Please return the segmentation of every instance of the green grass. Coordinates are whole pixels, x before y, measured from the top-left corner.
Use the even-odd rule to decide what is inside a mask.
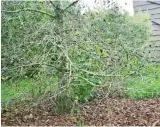
[[[156,98],[160,97],[160,78],[152,77],[136,77],[134,78],[130,78],[127,83],[127,90],[128,88],[127,95],[128,97],[133,99],[140,100],[148,99],[152,98]]]
[[[15,81],[2,82],[1,88],[2,90],[1,96],[2,98],[2,105],[12,101],[14,100],[15,101],[26,99],[26,95],[30,95],[30,97],[34,97],[39,95],[45,92],[46,91],[50,91],[54,92],[55,91],[57,86],[56,86],[54,82],[56,82],[57,79],[53,78],[51,79],[43,80],[43,82],[42,82],[38,80],[36,81],[32,79],[27,78],[29,79],[23,79],[15,82]]]
[[[160,97],[160,66],[148,65],[145,67],[141,76],[139,76],[133,77],[133,76],[126,79],[125,83],[127,86],[127,90],[126,94],[129,98],[138,100],[145,99],[156,98]],[[2,104],[12,100],[20,100],[26,97],[27,96],[22,96],[27,94],[33,96],[36,96],[41,94],[46,90],[54,92],[57,88],[58,87],[54,85],[57,81],[57,79],[55,78],[48,79],[50,78],[46,79],[43,79],[43,83],[39,80],[35,81],[32,79],[25,79],[17,81],[17,83],[13,82],[2,82]],[[39,84],[44,84],[42,85]]]
[[[34,88],[30,85],[32,85],[31,80],[32,79],[24,79],[26,80],[21,80],[21,81],[17,83],[7,82],[2,83],[2,88],[1,86],[2,90],[2,101],[12,100],[15,99],[19,98],[22,94],[23,93],[27,92],[31,90],[31,88]]]
[[[129,78],[127,78],[127,80],[125,82],[127,86],[128,91],[127,92],[127,96],[130,98],[138,100],[154,98],[159,98],[160,96],[160,64],[147,64],[143,67],[142,72],[142,74],[138,76],[134,77],[133,76]]]

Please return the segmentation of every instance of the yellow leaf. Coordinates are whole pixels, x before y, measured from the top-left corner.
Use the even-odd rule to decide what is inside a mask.
[[[103,50],[102,55],[102,57],[107,57],[108,56],[107,52]]]
[[[135,56],[133,59],[132,57],[131,63],[133,64],[137,62],[137,58]]]

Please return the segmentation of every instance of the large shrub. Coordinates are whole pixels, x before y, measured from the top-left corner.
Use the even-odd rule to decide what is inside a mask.
[[[140,13],[132,17],[125,14],[121,14],[114,10],[105,11],[97,13],[92,12],[87,14],[81,22],[83,24],[75,29],[77,30],[72,31],[72,38],[75,38],[73,47],[69,51],[69,57],[72,62],[72,67],[71,67],[73,75],[76,75],[77,78],[73,81],[73,88],[74,93],[78,96],[80,101],[90,100],[93,96],[93,92],[95,87],[105,86],[109,87],[111,85],[117,87],[123,85],[123,80],[131,75],[139,75],[143,66],[144,61],[142,53],[143,49],[142,48],[143,45],[148,42],[150,36],[151,28],[151,24],[149,20],[149,16],[145,14]]]
[[[106,10],[98,12],[89,12],[83,15],[81,15],[78,9],[70,8],[65,16],[64,14],[59,21],[60,15],[55,19],[40,14],[28,12],[21,12],[18,19],[18,14],[13,15],[4,12],[2,26],[2,67],[2,75],[10,77],[23,78],[27,76],[34,77],[43,80],[52,77],[58,77],[58,81],[54,84],[59,86],[60,92],[67,88],[67,90],[72,90],[73,97],[77,98],[81,102],[89,100],[96,95],[94,90],[102,86],[108,87],[113,85],[116,86],[123,85],[123,81],[127,76],[131,75],[139,74],[142,66],[141,47],[149,40],[151,24],[149,20],[149,16],[145,14],[138,14],[133,17],[119,13],[116,9]],[[46,10],[49,5],[41,4],[44,6],[36,7],[36,9]],[[30,7],[33,5],[31,4],[25,4],[25,6]],[[49,12],[54,9],[48,9]],[[12,17],[10,21],[8,17]],[[17,18],[16,21],[13,17]],[[48,83],[52,85],[52,82]],[[8,22],[4,21],[8,20]]]

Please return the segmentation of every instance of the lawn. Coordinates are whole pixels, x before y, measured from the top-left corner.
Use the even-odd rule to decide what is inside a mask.
[[[155,76],[149,77],[150,76],[146,76],[144,77],[140,77],[130,78],[127,83],[127,94],[129,97],[130,98],[138,100],[139,100],[143,99],[141,100],[147,99],[160,97],[160,78],[154,77]]]
[[[141,76],[130,77],[125,80],[125,85],[127,86],[127,90],[126,94],[128,98],[139,100],[154,98],[160,97],[160,66],[150,65],[151,64],[147,65],[147,71],[144,67],[144,70]],[[57,79],[55,78],[51,78],[53,79],[47,79],[43,80],[43,86],[39,86],[40,82],[41,81],[33,81],[33,79],[25,79],[17,81],[17,83],[13,82],[6,82],[2,83],[2,103],[4,103],[8,102],[12,100],[19,100],[24,98],[25,96],[23,95],[27,95],[36,96],[44,92],[45,91],[50,90],[54,92],[56,90],[56,86],[54,85],[54,81],[55,83]],[[53,85],[50,84],[50,82],[53,82]]]
[[[150,99],[151,98],[156,98],[160,97],[160,64],[152,64],[148,63],[150,64],[146,64],[142,70],[141,75],[133,77],[133,76],[129,78],[125,81],[127,86],[127,94],[129,97],[130,98],[138,100]]]
[[[2,89],[2,105],[12,101],[17,101],[25,99],[30,99],[30,97],[34,97],[40,95],[40,94],[45,92],[50,91],[54,92],[56,89],[56,85],[54,85],[54,83],[57,79],[56,78],[44,79],[43,82],[42,82],[38,80],[36,81],[32,79],[28,78],[20,80],[19,80],[15,82],[16,81],[11,81],[3,82],[1,87]],[[51,82],[53,82],[53,84],[48,84]],[[42,84],[44,85],[39,85]],[[27,97],[29,98],[26,98]]]

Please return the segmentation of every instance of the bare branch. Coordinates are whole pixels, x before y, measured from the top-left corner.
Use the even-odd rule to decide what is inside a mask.
[[[95,76],[109,77],[123,77],[125,75],[106,75],[102,73],[91,72],[83,69],[77,69],[76,67],[76,69],[84,72]]]
[[[73,6],[79,2],[79,0],[77,0],[75,1],[69,5],[64,9],[63,8],[63,13],[65,11],[72,6]]]
[[[61,9],[56,6],[55,5],[53,2],[54,1],[49,1],[54,8],[60,10],[58,9]]]
[[[33,9],[28,8],[19,10],[11,11],[2,10],[3,12],[12,13],[18,13],[24,11],[28,11],[41,13],[49,16],[53,18],[56,18],[56,16],[51,14],[44,11],[42,11],[34,9]]]
[[[91,85],[95,87],[103,87],[107,86],[120,85],[120,82],[115,82],[117,83],[112,82],[108,82],[103,85],[97,85],[90,81],[88,79],[81,76],[77,76],[79,77],[87,82]]]

